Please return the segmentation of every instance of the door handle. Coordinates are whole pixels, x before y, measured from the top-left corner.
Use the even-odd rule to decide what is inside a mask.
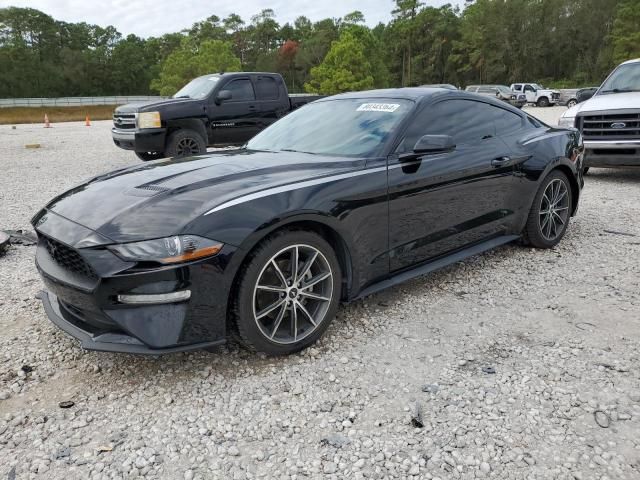
[[[504,156],[495,158],[491,161],[491,165],[495,167],[498,167],[503,166],[507,164],[512,161],[511,157],[507,156]]]
[[[251,111],[255,111],[257,110],[257,106],[253,105],[251,105],[247,108]]]

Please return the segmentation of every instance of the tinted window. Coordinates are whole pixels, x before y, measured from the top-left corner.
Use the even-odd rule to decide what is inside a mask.
[[[279,95],[277,83],[274,78],[270,77],[258,77],[256,84],[256,88],[257,98],[260,100],[271,100],[278,99]]]
[[[525,93],[526,92],[530,92],[528,91],[532,92],[535,91],[534,87],[530,85],[526,85],[524,88]]]
[[[404,139],[397,150],[401,152],[411,151],[418,139],[424,135],[433,134],[451,135],[457,145],[473,144],[496,135],[496,131],[501,135],[517,130],[522,125],[521,118],[517,115],[504,109],[481,102],[469,100],[446,100],[426,108],[416,115],[406,134]]]
[[[231,101],[244,101],[255,100],[255,96],[252,84],[249,79],[238,79],[234,80],[225,86],[224,89],[232,92],[232,97]]]

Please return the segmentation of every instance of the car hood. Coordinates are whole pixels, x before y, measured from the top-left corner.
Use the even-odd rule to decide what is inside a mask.
[[[627,92],[625,93],[617,93],[597,95],[582,103],[581,103],[574,107],[574,112],[571,112],[574,116],[581,113],[585,113],[601,111],[624,109],[640,109],[640,92]]]
[[[189,98],[178,98],[180,99],[168,98],[170,99],[156,100],[145,102],[136,102],[117,107],[115,111],[117,113],[132,113],[162,110],[168,107],[178,106],[189,107],[198,107],[202,105],[202,101]]]
[[[189,224],[210,210],[234,198],[267,189],[340,172],[347,172],[364,168],[366,161],[291,152],[267,152],[236,150],[217,154],[147,163],[101,175],[68,191],[52,200],[46,208],[67,219],[91,229],[112,242],[129,242],[184,233],[189,233]]]

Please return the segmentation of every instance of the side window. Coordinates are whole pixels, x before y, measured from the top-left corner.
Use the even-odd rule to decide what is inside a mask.
[[[533,92],[535,91],[533,87],[530,85],[525,85],[524,90],[526,92]]]
[[[491,111],[487,114],[487,121],[493,121],[496,129],[496,135],[499,136],[507,135],[516,131],[522,127],[522,118],[518,115],[505,109],[488,105]]]
[[[255,95],[253,87],[251,81],[248,79],[239,79],[231,81],[223,88],[232,92],[232,97],[231,102],[248,101],[255,100]]]
[[[516,91],[521,92],[522,90],[522,86],[518,84],[516,84],[513,86],[513,90]]]
[[[279,91],[277,81],[272,77],[262,76],[257,78],[256,85],[256,91],[258,100],[274,100],[278,99],[279,95]]]
[[[397,151],[402,153],[412,150],[419,138],[427,134],[452,136],[457,145],[473,144],[495,135],[495,128],[491,110],[496,108],[481,102],[470,100],[445,100],[432,106],[425,108],[416,115]]]

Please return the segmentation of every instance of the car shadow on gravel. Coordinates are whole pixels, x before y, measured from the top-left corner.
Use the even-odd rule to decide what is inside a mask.
[[[640,167],[636,168],[596,168],[590,169],[588,174],[585,178],[587,188],[590,179],[596,180],[595,179],[617,184],[626,183],[636,183],[640,182]]]

